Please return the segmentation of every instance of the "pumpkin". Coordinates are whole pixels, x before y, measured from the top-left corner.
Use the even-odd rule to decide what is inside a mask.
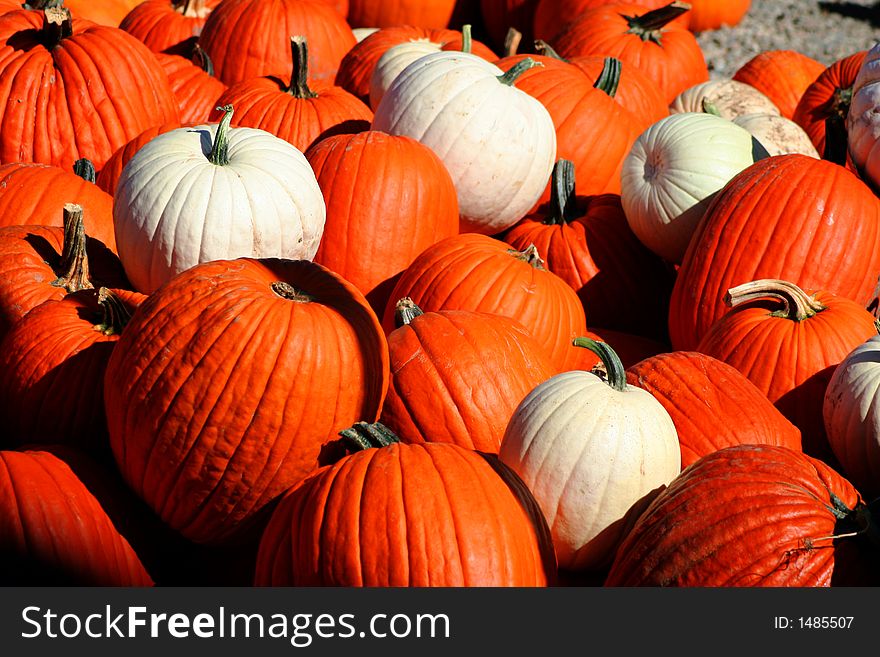
[[[498,457],[519,475],[533,493],[549,524],[560,569],[598,571],[610,562],[625,530],[625,515],[655,488],[668,484],[680,471],[681,456],[675,426],[663,406],[646,391],[627,385],[623,366],[609,345],[586,338],[577,338],[574,344],[592,349],[601,357],[608,380],[590,372],[572,371],[558,374],[533,389],[516,408],[504,434]]]
[[[586,320],[583,308],[574,290],[562,279],[545,268],[539,253],[534,246],[520,252],[499,240],[479,234],[465,233],[439,241],[423,251],[401,275],[392,292],[383,317],[383,327],[387,334],[395,329],[396,300],[408,297],[425,312],[445,310],[466,310],[492,313],[512,318],[520,322],[551,356],[557,371],[565,371],[573,367],[580,357],[580,350],[573,347],[571,341],[586,331]]]
[[[788,119],[792,119],[796,108],[805,91],[826,68],[822,63],[795,50],[765,50],[754,56],[739,68],[732,76],[733,80],[745,83],[763,93],[778,109],[781,115]]]
[[[383,0],[349,0],[348,21],[353,27],[388,27],[405,25],[423,28],[439,29],[446,28],[451,20],[456,0],[398,0],[394,2],[387,2]]]
[[[809,136],[819,153],[825,153],[825,128],[827,118],[834,117],[843,121],[848,114],[852,91],[852,86],[868,51],[860,51],[836,61],[826,68],[803,93],[793,114],[793,120],[799,124]]]
[[[733,309],[714,323],[698,344],[697,350],[730,364],[750,379],[784,415],[801,430],[804,452],[833,464],[832,455],[826,439],[822,417],[822,403],[829,380],[836,366],[851,350],[877,332],[872,315],[861,305],[851,300],[821,291],[810,294],[791,282],[771,279],[748,282],[730,289],[724,300]]]
[[[402,444],[385,426],[360,423],[341,433],[360,449],[322,469],[285,495],[274,510],[260,542],[254,581],[256,586],[458,587],[541,587],[555,583],[555,559],[541,512],[521,480],[494,457],[449,443]]]
[[[795,122],[783,116],[772,114],[756,114],[739,115],[733,119],[733,123],[747,130],[760,144],[770,156],[797,153],[816,158],[820,157],[815,147],[806,132]]]
[[[380,419],[406,443],[440,442],[456,444],[469,449],[497,453],[506,427],[515,408],[530,391],[555,373],[555,367],[547,352],[517,320],[493,314],[460,310],[445,310],[424,313],[407,297],[396,303],[396,329],[388,335],[392,379]]]
[[[409,44],[409,48],[421,54],[428,54],[439,50],[462,51],[464,46],[464,28],[460,31],[448,29],[431,29],[406,25],[397,25],[378,29],[349,50],[341,61],[335,82],[365,102],[370,104],[370,89],[373,72],[379,59],[390,49],[398,45]],[[470,52],[494,63],[498,56],[480,41],[471,39]]]
[[[553,41],[558,34],[571,22],[575,20],[586,11],[606,4],[616,4],[611,0],[539,0],[534,10],[533,27],[535,38],[547,41]],[[669,0],[639,0],[638,5],[651,10],[660,8],[669,4]],[[676,17],[671,21],[687,29],[690,19],[690,12],[686,11]]]
[[[117,184],[125,165],[139,150],[156,136],[177,128],[182,127],[180,122],[175,122],[157,125],[146,130],[117,150],[107,161],[105,165],[97,175],[96,180],[97,186],[111,196],[115,194]],[[109,231],[112,242],[115,247],[115,232]],[[110,217],[112,221],[112,198],[109,207]]]
[[[590,324],[639,334],[665,340],[669,298],[673,282],[672,270],[641,243],[629,227],[619,196],[611,194],[592,196],[577,196],[573,163],[559,159],[553,170],[551,201],[547,209],[529,215],[504,233],[503,240],[519,251],[524,251],[532,244],[543,257],[545,267],[568,283],[577,293],[590,319]]]
[[[157,53],[157,59],[166,73],[178,106],[181,125],[207,122],[218,104],[218,100],[228,87],[214,75],[213,64],[205,51],[197,44],[193,47],[191,59],[174,54]]]
[[[62,298],[68,294],[83,289],[104,287],[128,289],[129,285],[119,259],[103,243],[87,236],[84,226],[88,222],[82,206],[67,203],[62,212],[64,227],[46,226],[10,226],[0,228],[0,338],[6,335],[12,326],[30,311],[45,301]]]
[[[112,197],[97,187],[94,168],[87,166],[80,170],[81,176],[72,170],[66,171],[54,166],[36,163],[17,163],[0,164],[0,226],[31,225],[56,226],[61,227],[63,223],[62,205],[66,202],[73,202],[81,206],[87,218],[86,222],[89,235],[100,241],[112,251],[116,252],[116,247],[112,215]]]
[[[880,158],[876,157],[878,141],[877,137],[880,120],[877,109],[880,102],[880,42],[866,54],[852,87],[851,101],[845,124],[848,141],[849,153],[861,176],[875,189],[880,187]]]
[[[647,357],[627,368],[627,383],[650,392],[664,407],[675,424],[681,450],[682,468],[686,468],[702,457],[723,448],[743,444],[760,444],[775,445],[797,450],[802,448],[801,432],[767,398],[761,390],[736,368],[724,362],[700,352],[675,351]]]
[[[153,52],[163,52],[189,57],[207,17],[220,0],[145,0],[133,8],[119,23],[119,28],[138,38]]]
[[[823,422],[829,444],[844,474],[870,499],[876,499],[880,493],[880,435],[877,408],[878,402],[876,378],[880,361],[880,336],[873,335],[848,353],[835,369],[826,389],[823,401]]]
[[[0,451],[0,553],[3,557],[0,567],[0,581],[5,586],[95,586],[130,587],[153,586],[153,581],[129,543],[119,532],[96,498],[63,460],[47,450],[34,448],[26,451]]]
[[[691,7],[688,28],[695,33],[718,29],[724,26],[735,26],[739,24],[747,13],[751,5],[751,0],[688,0]]]
[[[519,221],[539,199],[546,186],[556,155],[556,136],[553,119],[539,101],[514,86],[514,81],[534,63],[526,60],[507,72],[473,54],[443,51],[424,56],[412,63],[396,78],[376,109],[371,129],[412,137],[434,150],[450,171],[457,191],[462,232],[495,234]]]
[[[88,20],[104,26],[117,27],[127,14],[144,0],[101,0],[97,2],[93,0],[63,0],[64,6],[70,10],[74,17]],[[29,4],[38,4],[32,2]]]
[[[41,162],[69,170],[77,160],[88,157],[99,171],[108,157],[119,147],[154,123],[177,120],[177,107],[166,77],[152,54],[141,42],[121,30],[70,17],[68,9],[58,9],[13,11],[0,16],[0,76],[5,80],[0,92],[0,162]]]
[[[217,77],[228,85],[255,77],[275,75],[281,77],[288,76],[292,67],[290,35],[305,35],[310,45],[310,71],[313,80],[333,80],[343,57],[355,44],[356,40],[350,26],[335,8],[321,0],[225,0],[210,13],[199,38],[199,43],[213,61]],[[242,43],[247,43],[247,48],[238,47]]]
[[[758,156],[752,135],[745,129],[725,119],[706,113],[685,112],[671,115],[655,123],[639,136],[623,162],[621,173],[621,201],[629,226],[643,244],[670,263],[680,264],[700,220],[714,197],[734,176],[753,164]]]
[[[126,291],[90,288],[69,294],[61,299],[48,300],[33,309],[12,326],[0,343],[0,420],[4,427],[2,444],[6,447],[15,447],[33,441],[37,435],[41,440],[75,445],[104,456],[103,451],[109,452],[103,403],[103,374],[112,349],[134,308],[145,296]],[[51,404],[52,412],[46,413],[47,404]]]
[[[605,582],[605,586],[750,587],[796,587],[871,586],[880,581],[869,541],[870,511],[851,484],[827,465],[800,452],[783,447],[768,445],[743,445],[724,448],[706,456],[682,472],[645,510],[621,545]]]
[[[790,281],[805,289],[822,289],[867,305],[872,296],[880,266],[880,253],[873,246],[880,237],[880,201],[863,182],[847,169],[827,161],[791,153],[761,160],[736,175],[716,197],[696,231],[678,273],[670,302],[669,328],[672,345],[676,350],[692,350],[713,323],[727,311],[723,298],[728,289],[744,282],[765,278],[772,278]],[[748,240],[748,249],[742,247],[744,238]]]
[[[302,153],[287,142],[264,131],[251,128],[229,128],[234,108],[226,105],[221,123],[171,130],[152,139],[133,156],[123,170],[117,186],[113,208],[118,250],[128,277],[137,290],[149,294],[178,273],[201,262],[240,257],[274,257],[311,259],[317,251],[325,220],[326,205],[312,170]]]
[[[689,4],[677,1],[649,11],[643,5],[628,3],[615,3],[605,4],[586,11],[568,25],[551,42],[558,53],[566,58],[588,55],[612,56],[638,68],[658,84],[667,103],[671,103],[677,95],[686,89],[709,79],[708,68],[702,51],[694,35],[673,20],[689,10]]]
[[[112,352],[106,371],[104,392],[111,446],[120,472],[133,490],[171,527],[198,544],[220,544],[253,525],[262,509],[320,465],[339,431],[362,418],[377,419],[387,390],[389,371],[387,343],[376,316],[356,288],[322,266],[305,260],[245,259],[211,261],[184,271],[150,296],[135,313]]]
[[[409,137],[388,135],[377,131],[366,131],[353,135],[335,135],[317,143],[305,153],[325,199],[327,216],[322,237],[314,260],[339,274],[362,291],[378,314],[382,314],[388,302],[388,297],[399,275],[423,251],[436,242],[458,234],[458,205],[454,184],[443,163],[431,149]]]
[[[288,85],[275,76],[254,78],[234,84],[224,91],[216,103],[221,107],[231,105],[236,108],[233,126],[259,128],[285,140],[303,152],[322,139],[339,133],[356,133],[368,130],[374,114],[362,101],[330,81],[319,81],[308,85],[308,46],[305,36],[295,36],[290,38],[293,55],[293,68]],[[216,122],[223,110],[218,108],[209,118]]]
[[[708,109],[714,114],[730,120],[745,114],[772,114],[779,115],[780,111],[770,99],[759,90],[743,82],[726,78],[718,78],[689,87],[678,94],[670,105],[670,113],[702,112]]]

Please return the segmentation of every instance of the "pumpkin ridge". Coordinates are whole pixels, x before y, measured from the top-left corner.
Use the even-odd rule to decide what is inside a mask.
[[[132,116],[142,109],[127,106],[127,95],[113,93],[114,81],[121,66],[125,69],[126,79],[141,80],[144,70],[133,70],[133,60],[127,57],[112,58],[112,63],[99,58],[92,61],[92,65],[102,87],[108,91],[103,99],[102,106],[108,103],[114,115],[109,118],[119,124],[125,133],[129,132],[129,123]],[[71,39],[66,42],[66,50],[76,62],[77,71],[84,72],[83,64],[87,64],[88,60],[85,56],[85,45]],[[113,52],[111,44],[103,38],[101,32],[84,31],[80,33],[81,39],[87,43],[90,36],[99,46],[100,52]],[[74,43],[84,57],[83,62],[74,57],[72,52]],[[105,145],[109,156],[114,151],[108,139]],[[100,114],[97,107],[93,106],[96,114]],[[77,148],[82,152],[81,146],[77,143]],[[91,96],[86,96],[91,102]],[[104,69],[105,64],[108,70]]]

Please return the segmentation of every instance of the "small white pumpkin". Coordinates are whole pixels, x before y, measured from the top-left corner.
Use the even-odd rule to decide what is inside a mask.
[[[623,163],[621,173],[621,201],[629,226],[642,243],[669,263],[681,263],[694,231],[715,194],[737,174],[754,162],[753,139],[748,131],[727,120],[711,114],[689,112],[670,115],[653,124],[637,139]]]
[[[228,105],[220,124],[180,128],[155,137],[136,153],[121,172],[114,199],[113,212],[118,254],[129,279],[138,291],[148,294],[179,273],[201,262],[242,257],[302,259],[311,260],[317,251],[324,227],[327,208],[314,173],[303,153],[284,140],[262,130],[242,127],[229,128],[233,109]]]
[[[751,85],[728,78],[719,78],[695,85],[681,92],[670,105],[670,113],[703,112],[707,103],[716,110],[718,115],[729,120],[741,115],[758,113],[779,115],[780,111],[770,98]]]
[[[830,380],[824,396],[823,417],[828,441],[846,476],[867,500],[880,496],[880,336],[874,336],[855,348],[836,368]]]
[[[517,407],[506,429],[499,452],[500,459],[517,472],[534,495],[549,524],[560,568],[574,571],[599,570],[609,563],[627,527],[625,519],[632,508],[650,493],[669,483],[681,470],[680,446],[673,421],[662,405],[649,392],[627,384],[625,371],[618,357],[608,345],[579,337],[574,344],[592,349],[600,356],[607,372],[607,381],[590,372],[572,371],[556,375],[533,389]]]
[[[876,189],[880,189],[880,42],[868,51],[854,82],[850,107],[846,117],[847,142],[851,158],[864,178]]]
[[[440,43],[434,42],[426,38],[421,39],[415,39],[393,46],[384,52],[377,62],[371,75],[369,100],[371,108],[375,111],[385,93],[395,79],[409,64],[426,55],[441,51],[442,47]]]
[[[745,129],[760,142],[770,156],[798,153],[818,159],[820,157],[815,147],[807,134],[800,125],[782,115],[753,113],[738,116],[733,119],[733,123]]]
[[[472,53],[441,51],[420,58],[405,68],[395,79],[376,109],[372,129],[395,135],[407,135],[428,146],[439,156],[449,170],[456,188],[461,216],[461,232],[495,234],[516,223],[535,205],[546,187],[556,156],[556,134],[552,118],[541,103],[513,85],[517,77],[536,62],[528,58],[506,72]]]

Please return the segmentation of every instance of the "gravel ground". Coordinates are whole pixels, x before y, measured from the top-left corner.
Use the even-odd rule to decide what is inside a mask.
[[[731,77],[737,69],[754,56],[765,50],[787,49],[796,50],[828,65],[841,58],[861,50],[869,49],[880,40],[880,0],[834,0],[818,1],[752,0],[749,12],[738,25],[701,33],[697,36],[713,78]]]

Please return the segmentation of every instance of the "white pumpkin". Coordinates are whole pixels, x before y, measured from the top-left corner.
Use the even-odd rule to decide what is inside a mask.
[[[754,162],[752,137],[748,131],[727,120],[711,114],[689,112],[670,115],[653,124],[637,139],[623,163],[621,173],[621,202],[629,225],[641,242],[655,253],[671,263],[681,263],[694,231],[715,194],[737,174]]]
[[[610,562],[626,528],[625,517],[645,496],[671,481],[681,470],[680,446],[673,421],[662,405],[647,391],[628,385],[623,367],[616,355],[607,345],[580,337],[575,343],[595,350],[601,357],[608,375],[607,381],[590,372],[574,371],[559,374],[534,388],[517,407],[506,429],[499,452],[500,459],[517,472],[531,491],[546,517],[556,550],[559,567],[568,570],[599,570]]]
[[[738,116],[733,119],[733,123],[745,129],[760,142],[770,156],[798,153],[819,159],[819,155],[815,147],[807,134],[800,125],[782,115],[753,113]]]
[[[377,62],[371,75],[369,100],[371,108],[375,110],[387,90],[397,76],[411,63],[422,57],[442,50],[442,44],[423,37],[423,39],[415,39],[393,46],[384,52]]]
[[[756,113],[780,115],[780,111],[770,98],[751,85],[728,78],[719,78],[695,85],[681,92],[670,105],[670,113],[701,112],[705,110],[704,103],[717,110],[719,116],[731,120],[737,116]]]
[[[851,102],[846,118],[847,143],[852,160],[864,178],[876,189],[880,189],[880,42],[868,51],[853,84]]]
[[[326,218],[325,202],[315,176],[303,153],[286,141],[260,129],[229,127],[233,109],[227,109],[220,124],[180,128],[157,136],[139,150],[122,171],[114,197],[113,212],[118,254],[130,281],[140,292],[149,294],[179,272],[206,261],[244,257],[302,259],[311,260],[317,251]]]
[[[830,380],[824,396],[823,417],[828,441],[846,476],[867,500],[880,496],[880,336],[874,336],[855,348],[836,368]]]
[[[552,118],[540,102],[514,86],[512,81],[535,61],[528,59],[507,72],[473,54],[451,51],[441,51],[420,58],[405,68],[395,79],[376,109],[372,129],[396,135],[410,136],[431,148],[445,164],[453,179],[458,196],[462,232],[495,234],[519,221],[536,204],[546,187],[556,156],[556,135]]]

